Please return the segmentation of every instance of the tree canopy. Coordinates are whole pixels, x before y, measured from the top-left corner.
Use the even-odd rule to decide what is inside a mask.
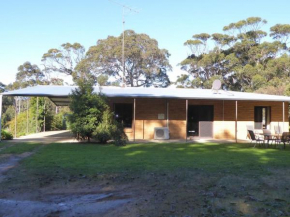
[[[44,74],[37,65],[33,64],[32,64],[28,61],[26,61],[26,62],[18,67],[18,71],[16,75],[16,80],[13,84],[14,89],[22,88],[30,86],[34,86],[40,84],[45,80],[45,76]]]
[[[75,82],[79,77],[82,77],[75,68],[80,61],[84,58],[85,54],[85,49],[81,44],[77,43],[72,44],[70,43],[65,43],[63,44],[62,44],[60,49],[54,48],[48,50],[47,53],[43,54],[42,58],[42,62],[44,63],[45,68],[45,72],[50,73],[60,73],[66,75],[72,76],[72,78]]]
[[[7,89],[11,90],[15,89],[24,88],[29,86],[44,85],[52,84],[57,85],[63,85],[63,79],[58,78],[49,76],[36,65],[31,63],[28,60],[18,67],[18,71],[16,74],[16,78],[14,83],[7,85]]]
[[[266,92],[262,90],[267,89],[267,94],[271,90],[275,95],[275,88],[268,88],[269,86],[276,87],[282,84],[284,92],[288,89],[289,77],[290,62],[288,42],[290,35],[290,25],[286,24],[278,24],[270,28],[271,41],[266,41],[268,33],[262,30],[263,25],[268,22],[260,17],[250,17],[244,20],[241,20],[235,23],[231,23],[223,28],[224,33],[215,33],[210,35],[206,33],[194,34],[192,39],[187,40],[184,45],[188,47],[191,53],[187,58],[180,63],[181,69],[187,72],[178,77],[176,84],[180,87],[205,88],[211,88],[213,80],[220,79],[223,84],[223,89],[229,90],[248,91],[255,91]],[[210,49],[208,45],[210,41],[213,45]],[[281,93],[281,89],[277,92]]]
[[[170,83],[167,72],[172,69],[168,59],[170,55],[168,51],[164,49],[160,49],[156,40],[151,38],[145,34],[138,34],[131,30],[127,30],[125,33],[125,46],[124,50],[125,56],[125,81],[127,86],[138,87],[143,86],[147,87],[152,86],[163,87],[167,87]],[[77,70],[83,72],[96,76],[105,75],[116,80],[117,82],[121,83],[123,78],[122,55],[122,34],[118,37],[110,36],[106,39],[98,40],[97,45],[90,47],[84,58],[77,67]]]
[[[0,83],[0,93],[5,91],[5,89],[6,85],[1,82]]]

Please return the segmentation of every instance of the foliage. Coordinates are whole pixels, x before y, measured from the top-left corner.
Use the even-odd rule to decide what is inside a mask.
[[[78,63],[84,58],[85,53],[85,49],[81,44],[77,43],[72,44],[70,43],[65,43],[63,44],[62,44],[60,49],[56,49],[56,48],[49,49],[47,53],[43,54],[42,59],[43,62],[45,66],[45,72],[50,73],[60,73],[66,75],[72,76],[73,80],[75,81],[79,78],[85,76],[80,74],[79,73],[75,68]]]
[[[113,139],[115,144],[116,145],[120,146],[121,145],[125,145],[127,141],[128,140],[126,135],[124,132],[122,125],[116,121],[113,117],[113,113],[109,110],[107,108],[107,110],[103,112],[103,115],[101,123],[97,126],[95,131],[93,133],[93,137],[97,140],[103,144],[107,143],[108,140]]]
[[[290,35],[290,25],[288,24],[276,24],[276,25],[270,28],[271,32],[270,36],[271,36],[275,39],[277,39],[281,41],[283,42],[281,43],[287,43]]]
[[[181,68],[188,73],[179,76],[176,82],[178,87],[195,88],[211,88],[212,81],[219,78],[222,82],[222,88],[227,90],[250,91],[260,91],[270,86],[277,87],[281,85],[286,87],[290,81],[290,65],[289,49],[287,45],[287,41],[290,36],[290,29],[288,24],[278,24],[270,28],[271,34],[273,41],[265,41],[266,32],[261,29],[267,21],[259,17],[250,17],[235,23],[231,23],[223,28],[226,34],[216,33],[210,35],[206,33],[192,35],[194,40],[187,40],[184,45],[190,49],[191,53],[187,58],[180,63]],[[211,39],[214,43],[215,47],[208,49],[207,43]]]
[[[44,116],[46,120],[45,127],[49,131],[51,128],[51,123],[55,107],[52,102],[44,98],[39,97],[39,106],[38,117],[36,112],[37,108],[36,101],[36,97],[30,99],[26,97],[17,97],[3,96],[3,113],[1,122],[3,127],[9,129],[14,133],[15,123],[15,114],[18,114],[17,120],[17,136],[26,135],[27,133],[38,132],[44,129]],[[39,85],[46,85],[50,84],[57,85],[62,85],[64,80],[57,78],[49,77],[36,65],[27,61],[18,67],[18,71],[16,75],[16,81],[11,84],[1,86],[0,91],[11,90],[32,86]],[[28,123],[29,121],[28,132],[26,129],[27,121],[26,119],[27,101],[29,101],[29,114]],[[36,115],[37,117],[38,125],[36,130]]]
[[[67,129],[66,124],[66,122],[65,113],[61,112],[62,113],[55,114],[53,117],[51,125],[51,130],[63,130]]]
[[[168,59],[170,55],[168,51],[164,49],[160,49],[156,40],[151,38],[145,34],[137,34],[132,30],[128,30],[124,32],[125,38],[125,73],[124,73],[126,85],[139,87],[144,86],[148,87],[150,86],[167,87],[170,83],[167,73],[171,68]],[[122,83],[123,76],[122,53],[122,34],[118,37],[110,36],[106,39],[98,40],[97,45],[90,48],[85,57],[78,65],[76,70],[96,76],[102,75],[109,76],[109,78],[116,78],[118,83]]]
[[[70,108],[72,112],[68,117],[70,123],[70,127],[75,137],[79,140],[86,140],[90,141],[91,138],[94,138],[98,140],[102,143],[106,143],[109,139],[114,139],[116,145],[124,145],[126,141],[126,137],[121,126],[113,119],[113,115],[107,103],[106,98],[102,93],[95,93],[94,90],[93,83],[90,81],[79,79],[78,82],[78,88],[74,90],[70,96],[71,99]]]
[[[6,85],[1,82],[0,83],[0,93],[4,92],[5,90]]]
[[[43,97],[38,97],[38,110],[37,107],[37,97],[33,97],[22,101],[23,106],[21,111],[18,110],[16,118],[16,135],[17,137],[29,134],[43,131],[44,129],[47,131],[53,129],[52,125],[55,108],[52,102],[47,99]],[[5,115],[11,114],[11,116],[5,117],[11,119],[2,126],[7,129],[14,134],[15,132],[15,108],[11,106],[6,112]],[[28,108],[28,112],[27,109],[27,101],[28,99]],[[44,118],[45,120],[45,127],[44,124]]]
[[[29,86],[34,86],[41,83],[44,79],[44,74],[39,68],[37,65],[33,65],[29,62],[25,62],[24,64],[19,66],[18,68],[18,72],[16,75],[16,82],[17,80],[20,84],[20,86],[21,88]]]
[[[97,126],[101,123],[102,119],[102,115],[104,111],[108,109],[108,105],[107,105],[105,97],[101,94],[94,93],[94,88],[92,82],[80,79],[78,82],[78,88],[72,91],[72,93],[70,96],[71,101],[70,106],[72,113],[69,117],[70,127],[75,137],[79,140],[86,140],[90,141]]]
[[[4,130],[1,130],[1,139],[4,140],[12,140],[13,139],[13,135],[11,134],[12,133]]]
[[[4,96],[3,98],[2,105],[2,118],[1,123],[3,127],[6,127],[7,123],[13,119],[15,114],[15,110],[13,106],[13,97],[8,97]]]

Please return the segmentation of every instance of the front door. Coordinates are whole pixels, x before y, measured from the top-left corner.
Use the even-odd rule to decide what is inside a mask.
[[[212,127],[212,125],[214,114],[214,106],[212,105],[189,105],[188,108],[188,115],[187,132],[187,136],[198,136],[203,137],[203,133],[200,132],[203,131],[207,131],[211,130],[212,132],[212,129],[203,129],[205,128]]]

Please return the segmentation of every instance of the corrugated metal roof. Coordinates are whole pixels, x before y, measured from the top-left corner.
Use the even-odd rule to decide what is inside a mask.
[[[263,101],[281,101],[290,102],[290,97],[273,95],[240,92],[219,90],[218,93],[209,89],[194,89],[172,88],[154,88],[132,87],[113,87],[105,86],[100,88],[95,86],[95,93],[100,91],[108,97],[115,97],[138,98],[163,98],[186,99],[197,99],[220,100],[240,100]],[[49,97],[54,101],[62,104],[65,103],[69,103],[67,98],[73,89],[77,88],[77,86],[50,86],[38,85],[40,86],[30,87],[26,88],[2,93],[2,95],[13,96],[45,96]]]

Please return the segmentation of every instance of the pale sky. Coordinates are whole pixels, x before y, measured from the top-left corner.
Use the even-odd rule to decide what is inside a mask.
[[[105,39],[108,35],[119,36],[122,31],[122,11],[121,7],[107,0],[85,0],[81,1],[67,0],[57,0],[41,1],[37,0],[13,1],[7,1],[1,0],[0,7],[0,82],[7,84],[14,81],[18,66],[28,61],[41,67],[41,56],[51,48],[59,48],[61,44],[68,42],[72,43],[78,42],[84,45],[86,49],[95,44],[98,39]],[[263,31],[268,31],[270,27],[278,23],[290,23],[290,0],[275,1],[265,0],[210,0],[204,1],[186,0],[182,1],[154,0],[115,0],[120,3],[127,5],[140,11],[138,14],[127,14],[125,18],[126,22],[126,29],[132,29],[138,33],[145,33],[159,42],[159,47],[167,49],[171,53],[170,62],[174,70],[168,74],[173,82],[181,72],[177,64],[187,57],[189,50],[182,44],[194,34],[205,32],[210,34],[218,32],[222,33],[222,27],[232,22],[236,22],[251,16],[258,16],[267,20],[268,24],[263,27]]]

